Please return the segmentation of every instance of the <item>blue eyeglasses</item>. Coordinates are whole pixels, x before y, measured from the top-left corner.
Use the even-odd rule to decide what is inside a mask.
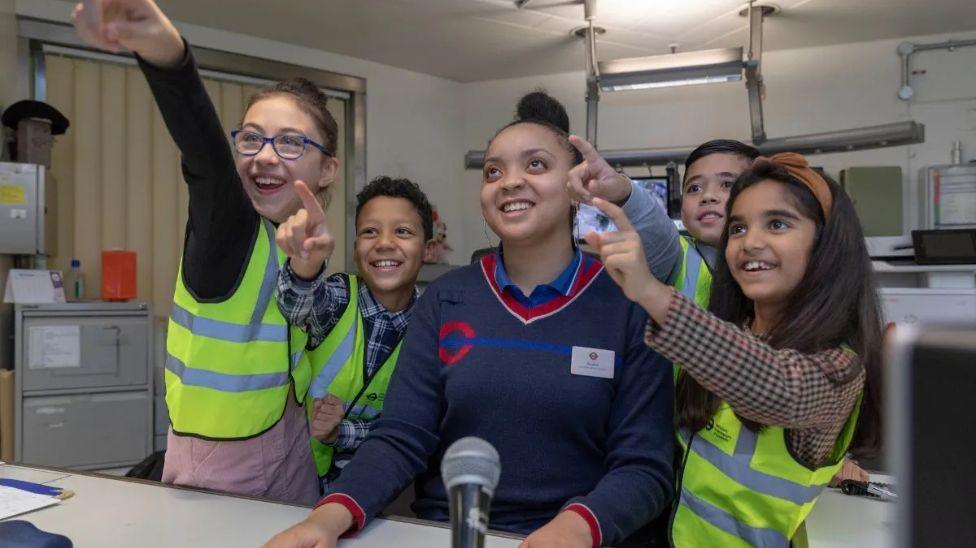
[[[270,143],[276,154],[282,159],[293,160],[300,158],[304,153],[309,143],[327,156],[332,156],[326,150],[323,145],[301,134],[281,134],[271,137],[267,137],[257,132],[245,130],[234,130],[230,134],[234,142],[235,148],[240,155],[253,156],[258,154],[266,144]]]

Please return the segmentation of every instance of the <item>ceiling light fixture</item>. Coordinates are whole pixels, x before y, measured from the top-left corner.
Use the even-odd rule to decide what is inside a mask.
[[[743,77],[743,47],[668,54],[648,57],[628,58],[598,63],[600,75],[598,81],[601,91],[618,91],[713,83],[720,82],[741,81]]]
[[[749,2],[740,14],[749,17],[749,49],[743,54],[744,48],[677,53],[669,54],[644,58],[626,59],[600,63],[596,62],[596,36],[606,31],[594,25],[596,0],[584,0],[584,15],[588,25],[574,30],[574,34],[585,39],[586,85],[586,139],[596,147],[598,105],[601,90],[615,91],[741,80],[746,80],[753,144],[766,155],[787,151],[809,154],[853,151],[923,143],[925,139],[924,125],[913,121],[795,136],[767,139],[764,128],[763,103],[765,92],[761,71],[763,17],[780,12],[779,8],[772,4]],[[678,146],[670,148],[601,150],[601,154],[615,167],[659,165],[683,161],[695,146]],[[466,168],[481,168],[485,152],[472,150],[465,155]],[[940,49],[948,46],[961,47],[975,44],[959,43],[925,45],[917,49]],[[898,50],[905,57],[911,47]],[[903,60],[903,71],[907,69],[907,60]]]

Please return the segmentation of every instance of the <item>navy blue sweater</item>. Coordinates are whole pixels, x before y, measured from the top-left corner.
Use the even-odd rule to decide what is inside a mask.
[[[588,257],[576,263],[569,290],[543,304],[528,306],[497,286],[493,273],[498,257],[489,254],[481,262],[450,272],[430,285],[417,304],[386,398],[384,414],[332,489],[353,499],[367,518],[377,514],[416,477],[418,497],[413,507],[422,519],[449,520],[448,502],[439,472],[442,454],[455,440],[473,434],[496,446],[501,458],[501,477],[491,506],[490,527],[526,534],[545,524],[569,503],[581,503],[595,518],[602,544],[618,544],[666,509],[672,496],[673,392],[670,363],[644,344],[645,313],[623,295],[596,260]],[[614,351],[613,379],[571,374],[571,358],[573,346]]]

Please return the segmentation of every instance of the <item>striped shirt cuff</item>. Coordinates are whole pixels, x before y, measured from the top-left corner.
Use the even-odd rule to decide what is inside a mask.
[[[598,521],[594,513],[586,506],[580,503],[573,503],[563,508],[563,511],[570,511],[575,513],[584,519],[589,527],[592,541],[592,546],[596,548],[600,547],[602,543],[602,530]]]
[[[339,538],[349,538],[354,537],[364,528],[366,520],[366,516],[361,506],[351,497],[342,493],[334,493],[325,497],[318,502],[315,507],[316,508],[329,503],[336,503],[342,505],[352,514],[353,520],[353,525]]]

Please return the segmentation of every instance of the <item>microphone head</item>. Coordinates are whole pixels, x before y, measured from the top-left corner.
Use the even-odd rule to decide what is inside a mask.
[[[446,451],[441,463],[441,474],[447,491],[458,484],[475,484],[481,486],[488,494],[492,495],[498,483],[501,469],[499,454],[495,448],[485,440],[475,437],[467,437],[456,440]]]

